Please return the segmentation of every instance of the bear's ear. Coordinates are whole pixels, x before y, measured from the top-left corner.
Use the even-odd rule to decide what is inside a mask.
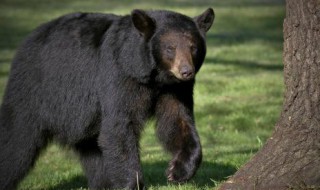
[[[202,32],[207,32],[209,30],[213,23],[215,16],[214,12],[212,8],[208,8],[205,12],[198,16],[194,18],[194,20]]]
[[[132,21],[135,27],[146,39],[150,38],[153,34],[155,29],[155,24],[154,20],[147,15],[145,11],[136,9],[137,10],[133,10],[131,14]]]

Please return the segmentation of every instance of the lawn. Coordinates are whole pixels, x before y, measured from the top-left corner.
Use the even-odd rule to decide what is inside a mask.
[[[197,81],[194,94],[196,123],[203,148],[203,162],[195,177],[189,182],[185,184],[169,184],[164,174],[170,156],[163,151],[154,134],[154,121],[149,121],[145,129],[141,143],[141,156],[145,182],[150,189],[177,189],[181,190],[206,189],[214,189],[256,153],[270,135],[280,114],[283,97],[282,32],[282,23],[285,15],[284,2],[280,0],[201,0],[197,1],[189,0],[153,0],[149,1],[137,0],[125,0],[121,1],[113,0],[92,0],[88,1],[80,0],[1,0],[0,5],[0,96],[2,97],[7,80],[11,61],[17,48],[27,34],[40,24],[67,13],[79,11],[84,12],[99,12],[121,14],[129,14],[133,8],[150,9],[168,9],[192,16],[202,13],[207,7],[212,7],[216,14],[216,21],[207,36],[207,56],[204,64],[197,76]],[[20,185],[18,189],[48,189],[52,190],[73,189],[86,189],[87,183],[77,158],[73,151],[65,147],[52,143],[41,155],[34,168]]]

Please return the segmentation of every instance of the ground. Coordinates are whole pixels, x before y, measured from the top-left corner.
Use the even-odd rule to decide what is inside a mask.
[[[285,13],[283,1],[247,0],[229,0],[220,2],[205,0],[195,2],[190,0],[164,1],[146,1],[138,0],[134,1],[126,0],[121,2],[116,0],[106,1],[97,0],[91,1],[72,0],[67,2],[50,0],[45,1],[35,0],[26,1],[18,0],[3,0],[0,5],[0,96],[2,97],[4,88],[7,81],[10,63],[18,46],[26,35],[41,23],[45,22],[63,14],[76,11],[113,13],[118,14],[129,14],[133,8],[152,9],[168,9],[180,12],[190,16],[202,13],[207,7],[211,7],[215,10],[216,16],[215,22],[207,37],[208,48],[206,61],[198,74],[195,90],[195,108],[196,122],[203,147],[204,156],[202,165],[193,179],[185,185],[171,185],[167,183],[164,173],[169,157],[161,149],[160,145],[155,138],[153,121],[150,121],[143,135],[141,153],[145,182],[151,189],[211,189],[219,184],[231,175],[257,151],[271,133],[274,125],[278,118],[282,104],[283,93],[282,36],[282,24]],[[69,150],[53,144],[42,154],[35,168],[21,184],[18,189],[86,189],[86,181],[76,156]]]

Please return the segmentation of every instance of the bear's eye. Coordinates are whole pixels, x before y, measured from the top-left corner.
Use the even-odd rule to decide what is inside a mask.
[[[193,54],[196,54],[198,49],[196,46],[192,45],[191,44],[190,49]]]
[[[167,45],[169,46],[166,46],[166,50],[168,53],[172,53],[175,52],[176,47],[171,45]]]

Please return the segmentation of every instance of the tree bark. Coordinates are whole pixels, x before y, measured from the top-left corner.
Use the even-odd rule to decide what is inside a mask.
[[[320,0],[286,0],[286,17],[284,21],[284,48],[283,52],[285,93],[284,102],[280,118],[271,137],[257,154],[246,164],[223,184],[220,187],[221,190],[234,189],[276,189],[320,189]]]

